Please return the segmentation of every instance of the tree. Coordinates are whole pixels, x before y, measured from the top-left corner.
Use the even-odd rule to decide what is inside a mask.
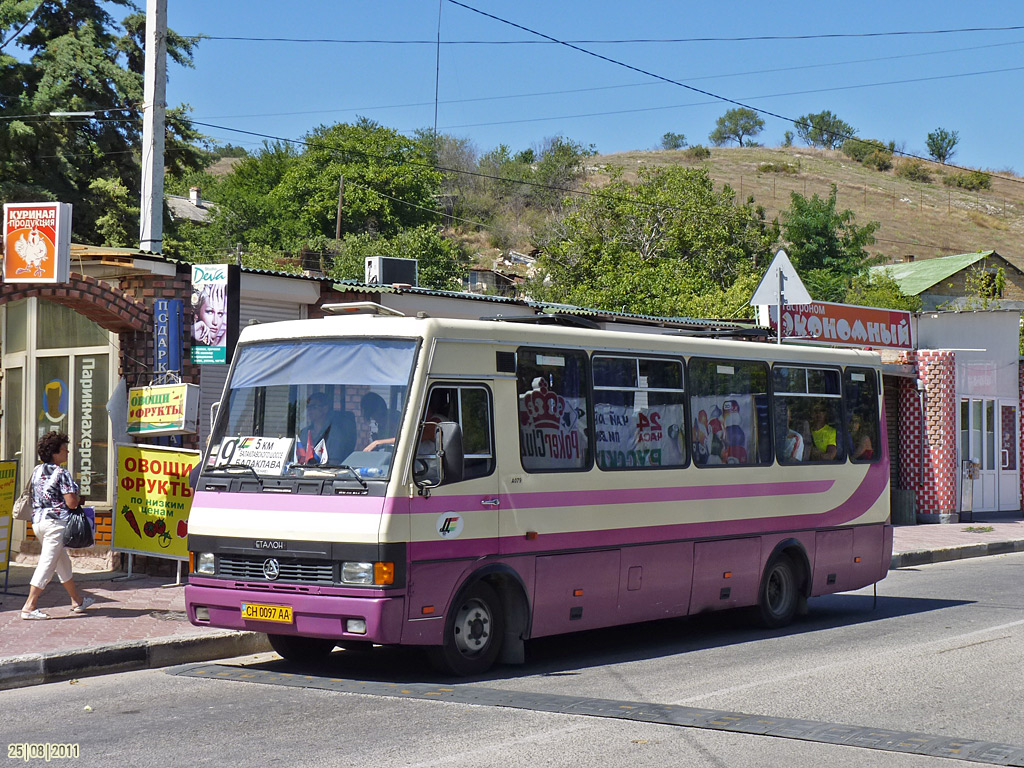
[[[134,106],[143,101],[143,38],[145,17],[131,0],[113,0],[103,4],[90,0],[35,0],[0,4],[0,114],[0,200],[60,200],[74,205],[73,237],[85,243],[103,243],[107,234],[120,239],[128,236],[124,222],[116,222],[106,207],[111,200],[139,200],[141,174],[139,158],[141,120]],[[200,137],[192,129],[183,108],[168,110],[167,138],[168,174],[201,166]],[[191,66],[191,55],[198,38],[184,38],[169,30],[167,40],[169,57],[183,66]],[[99,110],[96,118],[39,118],[53,111],[86,111]],[[111,6],[128,10],[120,24],[107,12]],[[101,194],[94,194],[93,183],[103,179]]]
[[[828,110],[818,113],[811,113],[799,117],[794,123],[798,135],[807,144],[811,146],[832,149],[840,148],[845,140],[853,136],[856,131],[853,127],[832,113]]]
[[[763,130],[764,120],[752,109],[740,107],[728,111],[717,120],[716,127],[709,135],[709,140],[717,146],[721,146],[732,140],[736,140],[739,146],[744,146],[744,138],[755,136]]]
[[[922,303],[920,296],[909,296],[903,293],[898,284],[886,270],[880,273],[864,271],[853,278],[842,303],[864,306],[904,310],[914,312],[921,311]]]
[[[686,136],[680,133],[675,133],[670,131],[665,133],[661,140],[661,148],[668,150],[673,150],[685,148],[687,145]]]
[[[814,298],[823,301],[843,301],[851,280],[873,261],[865,247],[875,242],[873,233],[880,227],[876,221],[862,226],[856,225],[853,210],[837,211],[837,189],[834,184],[827,199],[822,199],[816,194],[807,198],[795,192],[791,194],[791,208],[782,215],[782,235],[787,244],[786,251]]]
[[[375,237],[366,233],[346,235],[330,272],[331,276],[337,279],[352,279],[363,281],[365,258],[371,256],[386,256],[402,258],[416,258],[418,262],[418,281],[421,286],[441,290],[461,290],[469,259],[456,242],[441,236],[434,227],[421,226],[403,230],[391,238]]]
[[[717,191],[705,168],[671,167],[659,169],[640,169],[637,183],[624,180],[620,169],[598,195],[573,198],[562,217],[551,224],[542,237],[537,277],[530,287],[530,294],[540,299],[604,309],[666,316],[685,315],[733,317],[749,312],[746,304],[757,282],[759,264],[766,263],[779,231],[751,204],[737,205],[730,187]]]
[[[955,148],[959,141],[959,136],[957,131],[948,131],[942,128],[938,128],[927,135],[927,148],[931,157],[943,164],[944,164],[955,155]]]
[[[342,232],[391,236],[406,228],[438,221],[435,197],[440,187],[441,173],[434,168],[422,143],[362,118],[355,123],[320,126],[304,137],[305,149],[300,153],[287,144],[267,144],[261,151],[241,160],[217,187],[218,207],[212,217],[212,226],[219,232],[221,246],[232,247],[239,242],[248,247],[292,251],[335,238],[340,178],[345,178]]]

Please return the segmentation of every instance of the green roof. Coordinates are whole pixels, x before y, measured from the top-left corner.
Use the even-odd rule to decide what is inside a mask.
[[[895,281],[903,293],[910,296],[917,295],[940,282],[986,258],[997,254],[993,250],[894,264],[874,266],[869,269],[872,274],[887,272]]]

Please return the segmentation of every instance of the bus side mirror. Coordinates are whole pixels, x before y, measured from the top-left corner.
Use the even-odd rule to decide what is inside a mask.
[[[464,459],[461,426],[455,422],[442,422],[437,424],[427,423],[421,429],[419,446],[413,463],[413,480],[418,487],[429,488],[462,480]],[[433,431],[433,441],[430,440],[429,431]]]

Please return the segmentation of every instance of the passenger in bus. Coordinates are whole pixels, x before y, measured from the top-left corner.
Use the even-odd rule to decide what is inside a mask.
[[[864,424],[863,420],[859,414],[855,413],[851,415],[849,425],[850,455],[852,459],[866,461],[872,459],[874,454],[872,441],[869,433]]]
[[[313,450],[313,455],[308,456],[305,463],[309,464],[340,463],[355,449],[356,437],[355,417],[347,411],[335,412],[329,396],[326,392],[314,392],[307,398],[307,411],[309,422],[299,436],[300,442]],[[326,459],[322,451],[326,449]]]
[[[805,442],[803,436],[800,432],[793,428],[794,418],[793,409],[787,406],[787,426],[783,440],[781,461],[786,462],[796,462],[803,461],[805,457]]]
[[[396,428],[395,419],[383,398],[375,392],[367,392],[360,401],[360,409],[369,437],[369,441],[363,451],[371,451],[394,445]]]
[[[811,433],[812,441],[810,456],[811,460],[833,461],[837,455],[837,431],[835,427],[827,423],[827,413],[824,404],[818,403],[812,407]]]

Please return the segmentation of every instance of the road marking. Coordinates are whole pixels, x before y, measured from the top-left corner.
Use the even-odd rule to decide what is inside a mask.
[[[447,687],[422,683],[408,683],[400,691],[407,698],[484,706],[491,706],[580,716],[599,717],[789,739],[885,751],[951,758],[985,764],[1024,767],[1024,746],[791,718],[785,718],[667,704],[627,701],[493,689],[474,685]],[[167,670],[173,675],[254,683],[285,685],[368,695],[395,697],[395,684],[310,676],[301,677],[267,670],[216,664],[202,664]]]

